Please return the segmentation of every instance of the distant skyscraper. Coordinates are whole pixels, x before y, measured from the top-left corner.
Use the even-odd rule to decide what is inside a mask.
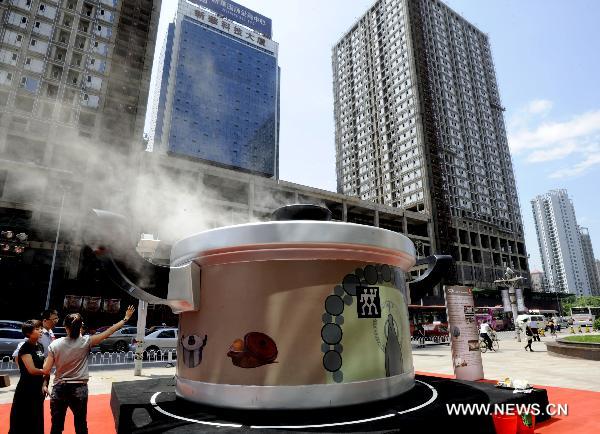
[[[597,273],[595,260],[593,248],[590,235],[588,229],[581,226],[579,229],[583,251],[583,255],[587,273],[589,278],[592,295],[600,295],[600,281],[599,277]]]
[[[591,290],[581,237],[576,219],[574,207],[565,190],[553,190],[543,195],[538,196],[531,201],[542,262],[544,272],[548,286],[551,291],[572,293],[581,296],[591,294]]]
[[[438,0],[379,0],[350,29],[334,47],[332,55],[333,71],[338,192],[432,216],[432,232],[435,236],[434,251],[450,254],[457,260],[455,280],[465,284],[490,288],[509,266],[525,277],[529,276],[520,210],[488,36]]]
[[[201,160],[218,165],[277,178],[278,152],[279,91],[278,44],[271,40],[271,20],[230,1],[179,1],[175,22],[170,25],[162,55],[163,59],[159,87],[155,100],[153,147],[157,151]]]

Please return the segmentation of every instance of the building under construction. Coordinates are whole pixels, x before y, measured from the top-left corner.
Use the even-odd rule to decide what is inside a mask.
[[[125,195],[120,192],[126,187],[133,151],[140,153],[143,148],[143,129],[161,0],[13,0],[0,2],[0,229],[4,235],[0,249],[0,269],[3,291],[0,309],[21,319],[37,315],[44,306],[51,274],[53,278],[52,307],[60,307],[63,301],[61,292],[68,281],[75,282],[79,275],[83,261],[81,253],[81,221],[90,208],[105,208]],[[90,289],[80,282],[81,290]]]
[[[528,278],[529,274],[521,217],[500,100],[488,37],[440,1],[434,0],[379,0],[344,35],[333,48],[332,57],[334,81],[335,131],[338,192],[367,200],[430,215],[433,222],[433,251],[452,255],[457,260],[453,275],[448,281],[490,289],[494,280],[502,276],[507,266]]]

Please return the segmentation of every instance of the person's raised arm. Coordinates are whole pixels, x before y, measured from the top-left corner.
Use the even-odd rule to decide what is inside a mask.
[[[124,325],[132,316],[135,309],[131,304],[126,311],[124,319],[118,322],[106,330],[98,334],[96,334],[90,337],[90,345],[93,346],[99,345],[100,343],[110,336]]]
[[[35,367],[31,354],[24,354],[20,356],[21,363],[22,361],[29,374],[34,375],[44,375],[45,373],[43,369],[37,368]]]

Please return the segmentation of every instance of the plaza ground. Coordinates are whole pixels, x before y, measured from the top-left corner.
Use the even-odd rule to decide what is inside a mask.
[[[554,339],[550,337],[542,337],[542,342],[534,342],[533,346],[534,352],[524,351],[525,342],[518,343],[514,337],[514,332],[500,333],[500,348],[498,352],[487,352],[482,355],[484,368],[485,378],[493,381],[509,377],[527,380],[530,384],[548,389],[550,403],[569,404],[569,416],[556,417],[536,428],[535,433],[548,434],[567,432],[595,432],[597,420],[600,415],[600,362],[594,361],[556,357],[549,355],[543,342]],[[88,421],[91,434],[98,433],[107,434],[114,433],[114,424],[109,402],[112,382],[143,380],[165,376],[175,376],[175,367],[164,364],[153,364],[154,366],[144,368],[142,377],[133,377],[133,367],[113,367],[106,369],[91,369],[89,386],[90,394]],[[449,345],[428,344],[424,349],[413,345],[414,368],[419,374],[453,377]],[[0,419],[7,422],[14,389],[18,381],[18,373],[11,374],[11,386],[0,390]],[[69,411],[65,431],[71,434],[73,425]],[[49,432],[49,401],[46,399],[46,431]],[[4,432],[4,425],[0,432]]]

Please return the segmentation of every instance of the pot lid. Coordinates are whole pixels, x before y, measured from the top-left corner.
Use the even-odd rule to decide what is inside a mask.
[[[409,267],[414,264],[415,250],[413,243],[406,236],[386,229],[351,223],[327,221],[297,220],[243,224],[219,228],[192,235],[175,243],[171,251],[171,266],[181,266],[215,252],[232,252],[251,249],[264,249],[286,247],[287,251],[297,249],[325,248],[362,251],[368,263],[378,261],[368,259],[370,251],[386,251],[387,255],[397,255],[404,258],[402,262]],[[351,259],[357,259],[354,254]]]

